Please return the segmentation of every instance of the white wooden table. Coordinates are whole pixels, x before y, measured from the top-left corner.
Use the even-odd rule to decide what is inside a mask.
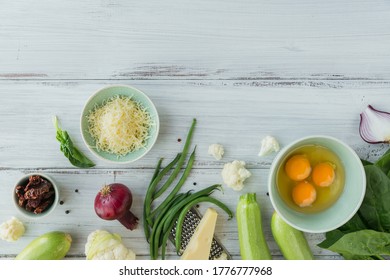
[[[123,182],[132,188],[135,198],[132,210],[141,218],[143,198],[158,158],[164,157],[166,163],[181,150],[184,138],[193,117],[198,119],[193,142],[198,146],[195,166],[183,190],[199,188],[222,182],[221,171],[224,163],[237,159],[245,161],[252,174],[243,191],[236,192],[228,188],[215,195],[235,210],[239,195],[245,192],[256,192],[262,212],[267,241],[276,260],[282,258],[270,232],[270,217],[273,211],[267,193],[267,175],[274,156],[258,157],[261,138],[273,134],[283,146],[298,138],[312,134],[323,134],[336,137],[346,142],[364,159],[374,159],[387,149],[387,145],[367,145],[358,135],[359,114],[369,103],[383,110],[390,110],[390,2],[385,0],[345,0],[313,1],[302,0],[184,1],[130,1],[110,0],[26,1],[1,1],[0,18],[0,223],[16,215],[26,224],[27,232],[18,242],[10,243],[0,240],[0,259],[11,259],[38,235],[54,230],[68,231],[74,239],[67,259],[85,259],[84,248],[88,234],[97,229],[104,229],[121,234],[127,246],[135,251],[139,259],[149,259],[148,247],[141,226],[135,231],[128,231],[116,221],[103,221],[94,214],[93,199],[104,183]],[[156,105],[162,123],[157,143],[148,155],[131,165],[112,165],[94,158],[83,144],[79,128],[80,113],[87,98],[101,87],[113,84],[132,85],[147,93]],[[60,187],[63,205],[59,205],[51,216],[37,221],[28,220],[18,215],[12,204],[12,189],[17,179],[24,174],[40,171],[53,177]],[[82,170],[72,167],[59,150],[52,121],[52,115],[57,115],[77,146],[98,164],[95,169]],[[227,222],[225,213],[220,212],[216,234],[236,260],[240,258],[235,218]],[[323,238],[323,234],[308,234],[307,238],[317,259],[331,259],[339,257],[316,246]],[[226,151],[223,161],[217,161],[207,154],[208,145],[222,143]],[[169,249],[169,259],[176,258],[172,245]]]

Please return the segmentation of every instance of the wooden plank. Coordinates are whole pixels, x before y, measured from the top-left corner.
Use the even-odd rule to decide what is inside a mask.
[[[26,171],[10,170],[0,171],[0,176],[2,180],[0,191],[0,209],[0,221],[4,221],[13,216],[20,218],[26,226],[26,234],[19,241],[12,243],[2,242],[0,252],[0,258],[12,258],[19,252],[34,238],[46,232],[54,230],[60,230],[70,233],[73,239],[72,245],[67,258],[85,258],[84,251],[84,246],[90,233],[95,230],[102,229],[117,233],[121,235],[126,246],[133,249],[141,260],[149,257],[148,244],[145,239],[141,222],[139,227],[133,231],[126,230],[118,221],[105,221],[97,217],[94,211],[93,204],[95,196],[102,185],[114,182],[120,182],[129,186],[133,194],[133,203],[132,210],[135,215],[142,217],[142,207],[147,185],[152,175],[152,170],[136,169],[124,169],[107,171],[85,170],[51,169],[43,172],[52,177],[60,188],[60,200],[65,203],[58,206],[50,216],[37,220],[28,220],[17,213],[12,202],[12,188],[15,183]],[[265,234],[272,253],[276,259],[282,257],[272,237],[270,230],[270,220],[273,210],[267,195],[267,170],[259,169],[254,169],[251,176],[247,181],[243,191],[237,192],[225,187],[223,192],[216,192],[212,196],[219,199],[225,203],[235,212],[239,195],[245,192],[256,192],[258,201],[261,206]],[[226,247],[235,259],[239,259],[239,248],[236,224],[236,219],[227,220],[227,216],[222,210],[218,209],[219,214],[216,235]],[[221,182],[220,169],[194,169],[183,188],[183,192],[191,189],[198,190],[213,184]],[[308,234],[307,238],[313,251],[317,258],[338,258],[334,253],[323,250],[316,246],[323,238],[323,234]],[[173,248],[170,244],[168,252],[170,260],[176,258]],[[209,205],[205,203],[200,205],[199,209],[202,214]],[[66,214],[67,209],[71,212]]]
[[[2,92],[0,114],[2,137],[0,137],[0,167],[4,169],[33,168],[73,168],[59,150],[59,144],[55,138],[55,130],[52,123],[52,116],[57,114],[63,128],[69,132],[77,146],[97,163],[97,168],[154,168],[158,158],[165,157],[167,162],[181,150],[184,141],[178,142],[179,138],[184,140],[193,117],[197,118],[198,122],[193,141],[198,146],[196,164],[197,168],[220,168],[225,162],[240,159],[246,161],[250,168],[268,168],[272,162],[273,156],[261,158],[257,156],[262,138],[269,134],[274,135],[283,146],[298,138],[312,134],[323,134],[336,137],[348,143],[363,159],[374,160],[386,149],[386,145],[369,145],[361,140],[358,131],[360,113],[369,103],[383,110],[390,110],[386,106],[390,101],[389,89],[390,82],[353,82],[337,83],[338,87],[301,84],[268,86],[252,81],[211,81],[204,83],[188,81],[142,81],[126,82],[146,92],[156,105],[161,121],[160,135],[155,146],[143,159],[125,166],[110,164],[94,158],[85,147],[82,140],[79,127],[79,119],[84,104],[90,95],[99,88],[107,85],[108,81],[72,81],[42,82],[2,81],[0,85],[0,92]],[[224,144],[226,152],[223,161],[217,161],[207,154],[208,146],[214,143]]]
[[[334,0],[325,2],[301,0],[256,1],[252,0],[239,1],[187,1],[169,0],[164,2],[153,0],[145,2],[133,1],[82,1],[71,0],[60,3],[47,0],[37,2],[13,1],[5,4],[0,11],[0,79],[218,79],[344,79],[390,79],[390,73],[390,19],[389,1],[379,0]]]

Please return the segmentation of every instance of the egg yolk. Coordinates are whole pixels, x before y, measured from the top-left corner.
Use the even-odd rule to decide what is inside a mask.
[[[335,178],[335,172],[334,168],[332,164],[327,162],[323,162],[316,165],[313,170],[312,177],[313,182],[318,186],[322,187],[326,187],[331,185],[333,182]]]
[[[303,182],[299,182],[293,189],[292,192],[292,196],[293,200],[298,206],[302,207],[306,207],[311,205],[316,199],[316,191],[313,185],[306,181],[301,181]]]
[[[287,176],[291,179],[295,181],[300,181],[305,179],[309,176],[311,172],[311,168],[309,160],[305,156],[301,155],[294,155],[286,162],[285,169]]]

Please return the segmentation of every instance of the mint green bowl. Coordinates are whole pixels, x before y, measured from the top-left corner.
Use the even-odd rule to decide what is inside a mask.
[[[18,180],[15,184],[13,189],[12,190],[12,194],[15,208],[19,211],[20,214],[29,219],[38,219],[46,217],[52,213],[54,211],[58,204],[60,195],[59,188],[56,183],[54,179],[49,176],[45,174],[39,173],[30,173],[24,175],[20,178]],[[33,176],[31,175],[36,175],[41,177],[45,179],[51,183],[53,187],[55,197],[53,203],[46,209],[42,212],[38,214],[34,214],[33,212],[28,211],[20,206],[19,205],[19,199],[15,192],[16,187],[19,186],[26,186],[29,180],[30,176]]]
[[[313,233],[324,233],[335,229],[341,226],[351,219],[358,210],[363,200],[366,189],[366,178],[364,168],[360,159],[353,149],[343,142],[333,137],[318,135],[306,137],[295,141],[282,149],[277,155],[272,163],[268,180],[268,189],[271,202],[274,208],[286,223],[301,231]],[[276,180],[277,170],[284,160],[292,151],[301,146],[310,144],[319,145],[326,147],[335,153],[340,159],[344,167],[345,173],[345,183],[343,191],[337,201],[328,208],[320,212],[307,214],[298,212],[289,207],[282,199],[277,191]]]
[[[157,110],[151,100],[141,91],[133,87],[125,85],[111,85],[103,88],[99,90],[88,99],[83,109],[81,116],[81,133],[84,141],[89,150],[98,158],[113,163],[124,164],[133,162],[141,158],[151,150],[157,139],[159,131],[159,118]],[[97,149],[93,138],[88,131],[88,125],[87,116],[91,110],[92,110],[97,106],[101,106],[103,102],[113,97],[118,95],[131,97],[134,101],[138,102],[147,110],[151,117],[153,124],[149,131],[149,136],[146,147],[129,153],[123,156],[119,156],[112,153],[105,152]]]

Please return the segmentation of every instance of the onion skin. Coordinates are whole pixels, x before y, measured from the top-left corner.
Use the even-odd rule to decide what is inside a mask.
[[[130,189],[126,186],[122,184],[118,183],[113,184],[105,185],[99,192],[95,197],[94,206],[96,214],[101,218],[105,220],[117,220],[128,229],[133,230],[137,227],[138,223],[138,219],[130,210],[132,203],[132,195]]]
[[[371,144],[386,143],[390,143],[390,112],[381,111],[376,109],[372,106],[368,105],[366,109],[360,114],[360,120],[359,133],[362,139],[366,142]]]

